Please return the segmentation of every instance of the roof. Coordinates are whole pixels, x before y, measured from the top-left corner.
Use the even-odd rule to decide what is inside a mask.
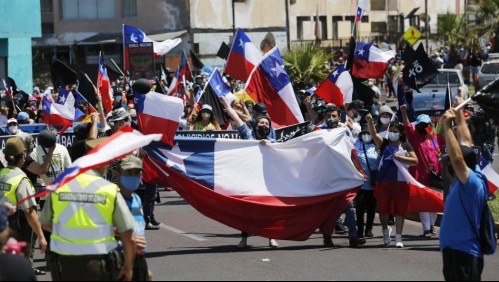
[[[88,45],[101,44],[122,43],[122,32],[115,33],[117,32],[109,33],[111,32],[103,32],[95,35],[82,40],[77,43],[79,45]],[[181,30],[183,31],[169,32],[155,33],[145,34],[151,39],[157,41],[162,41],[177,38],[182,36],[187,33],[187,30]]]

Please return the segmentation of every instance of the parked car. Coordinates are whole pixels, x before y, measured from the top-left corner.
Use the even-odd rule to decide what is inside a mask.
[[[461,71],[457,69],[439,69],[439,74],[433,78],[431,82],[420,89],[421,92],[426,93],[437,93],[442,92],[445,94],[448,83],[451,88],[453,95],[457,95],[466,99],[469,97],[469,91],[468,87],[464,82],[463,76]],[[415,93],[415,97],[420,94]]]
[[[433,92],[413,93],[413,100],[412,105],[415,111],[416,116],[422,114],[426,114],[431,117],[433,122],[437,121],[445,112],[445,99],[446,91]],[[452,98],[453,101],[457,98],[457,93],[453,93]]]
[[[494,80],[499,77],[499,60],[492,60],[483,63],[478,73],[478,84],[480,90],[482,88]]]

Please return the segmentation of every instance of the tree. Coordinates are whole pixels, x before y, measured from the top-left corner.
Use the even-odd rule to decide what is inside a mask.
[[[318,82],[322,82],[328,75],[330,71],[326,66],[326,63],[331,59],[332,55],[326,55],[323,49],[315,44],[307,44],[285,52],[282,56],[286,70],[290,77],[294,86],[297,88],[302,89]]]
[[[499,13],[499,0],[483,0],[480,4],[477,9],[471,9],[476,15],[477,20],[476,25],[473,30],[480,36],[488,35],[497,34],[499,33],[499,21],[498,17]],[[495,50],[492,51],[496,52],[499,51],[499,39],[496,35],[494,45]]]
[[[438,16],[437,31],[438,35],[441,40],[450,44],[451,45],[456,45],[459,43],[465,43],[467,38],[466,28],[467,24],[466,17],[464,16],[459,16],[454,14],[446,13],[448,14]]]

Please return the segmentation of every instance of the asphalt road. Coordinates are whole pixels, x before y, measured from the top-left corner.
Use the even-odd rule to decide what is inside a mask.
[[[439,250],[438,236],[429,240],[421,238],[422,228],[419,222],[406,221],[403,240],[405,245],[404,249],[395,249],[393,245],[385,248],[382,243],[381,228],[377,218],[374,232],[376,237],[368,240],[367,244],[356,249],[348,247],[348,238],[344,235],[333,234],[334,248],[323,248],[321,234],[313,234],[309,240],[303,242],[279,241],[280,249],[269,249],[267,239],[256,237],[249,238],[250,249],[238,251],[239,232],[222,224],[205,217],[195,210],[174,192],[161,191],[162,203],[156,206],[156,217],[162,222],[161,229],[156,231],[146,231],[149,252],[147,256],[150,268],[154,274],[156,280],[332,280],[390,280],[394,281],[407,280],[443,280],[441,254]],[[485,257],[483,280],[496,280],[499,276],[499,252],[494,255]],[[44,264],[38,253],[34,266],[40,266]],[[37,277],[42,281],[50,280],[50,274]],[[495,162],[495,169],[499,171],[499,162]]]

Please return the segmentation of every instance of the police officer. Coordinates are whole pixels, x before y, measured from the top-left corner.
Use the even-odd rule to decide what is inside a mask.
[[[130,281],[132,277],[132,270],[135,253],[135,241],[133,231],[135,222],[117,186],[107,181],[102,178],[109,166],[103,167],[81,174],[52,193],[45,205],[40,220],[44,229],[51,232],[51,256],[49,260],[49,267],[54,281],[73,280],[104,281],[122,280]],[[124,249],[124,266],[121,260],[120,251],[115,250],[119,246],[115,237],[114,226],[117,230]],[[90,150],[105,139],[86,141],[87,150]]]
[[[32,232],[34,231],[39,238],[40,246],[40,250],[43,254],[47,247],[47,243],[38,220],[37,205],[33,196],[35,193],[35,189],[25,173],[21,169],[26,160],[26,151],[23,141],[18,137],[14,137],[7,140],[5,148],[3,152],[5,156],[8,166],[0,171],[0,202],[7,201],[16,206],[20,200],[27,199],[18,206],[16,213],[9,217],[9,226],[15,233],[16,240],[27,242],[27,246],[24,251],[25,258],[30,259],[32,250]]]

